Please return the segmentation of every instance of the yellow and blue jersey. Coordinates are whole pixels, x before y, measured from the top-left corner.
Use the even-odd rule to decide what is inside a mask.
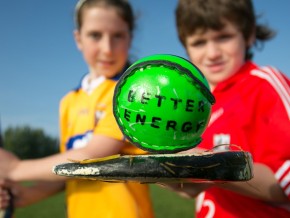
[[[62,100],[60,106],[60,129],[61,133],[60,144],[60,151],[64,152],[71,149],[78,149],[86,145],[93,135],[97,134],[123,141],[124,137],[115,120],[113,113],[113,101],[114,89],[117,82],[116,78],[108,79],[101,77],[87,85],[88,78],[85,76],[82,80],[80,87],[68,93]],[[148,186],[137,183],[110,183],[95,181],[75,179],[67,180],[66,190],[67,196],[68,218],[90,217],[115,218],[148,218],[153,217],[152,207],[150,202]],[[121,152],[124,154],[141,154],[145,152],[127,142]]]

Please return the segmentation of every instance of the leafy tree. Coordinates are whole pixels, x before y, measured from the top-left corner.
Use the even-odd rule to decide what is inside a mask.
[[[4,131],[4,135],[3,140],[5,149],[6,149],[12,152],[22,159],[31,159],[38,158],[50,155],[58,152],[58,140],[52,137],[45,134],[43,130],[38,128],[34,129],[28,126],[20,126],[22,127],[16,126],[18,127],[9,127]]]

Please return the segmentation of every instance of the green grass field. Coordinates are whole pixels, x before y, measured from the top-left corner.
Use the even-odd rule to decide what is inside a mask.
[[[175,193],[165,189],[159,187],[155,185],[150,185],[151,192],[155,214],[156,218],[194,218],[194,200],[185,199],[181,197]],[[65,211],[64,192],[38,203],[25,208],[17,209],[15,215],[16,218],[61,218],[65,218]]]

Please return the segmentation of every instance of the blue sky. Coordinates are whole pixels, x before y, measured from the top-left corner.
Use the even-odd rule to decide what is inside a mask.
[[[0,0],[0,111],[2,130],[9,126],[28,125],[34,128],[42,128],[48,135],[58,136],[58,108],[60,99],[79,83],[80,78],[87,70],[86,66],[74,43],[72,34],[74,26],[73,21],[73,11],[76,0],[26,0],[10,1]],[[138,17],[133,45],[130,54],[136,59],[149,55],[159,53],[168,53],[187,57],[177,38],[174,19],[174,11],[177,0],[131,0]],[[290,0],[253,0],[257,14],[262,15],[259,22],[269,25],[277,31],[278,35],[272,40],[266,43],[262,51],[255,51],[255,61],[262,65],[272,65],[283,71],[286,75],[290,76],[290,16],[289,12],[290,6]]]

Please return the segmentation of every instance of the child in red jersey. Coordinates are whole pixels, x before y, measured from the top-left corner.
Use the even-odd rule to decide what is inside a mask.
[[[290,98],[289,79],[275,68],[271,67],[260,67],[251,61],[251,49],[255,43],[269,39],[274,35],[273,31],[266,26],[256,24],[255,12],[251,0],[179,0],[176,12],[176,20],[179,38],[185,48],[190,59],[204,74],[210,84],[211,90],[217,102],[213,105],[211,119],[205,132],[202,137],[203,141],[197,148],[204,149],[211,149],[215,146],[223,144],[233,144],[239,146],[242,150],[251,152],[253,159],[254,178],[248,182],[229,182],[222,184],[184,184],[183,188],[176,189],[193,197],[198,196],[196,203],[196,217],[290,217],[290,106]],[[214,150],[227,150],[228,146],[219,146]]]
[[[108,183],[96,181],[69,179],[52,174],[52,166],[65,162],[69,159],[80,160],[108,156],[115,154],[137,154],[144,151],[124,142],[124,138],[114,118],[112,108],[114,89],[118,79],[128,66],[128,55],[132,39],[134,24],[134,17],[130,4],[124,0],[80,0],[76,7],[76,29],[74,33],[76,43],[88,66],[88,74],[83,78],[79,87],[66,95],[62,100],[60,106],[60,147],[61,153],[41,159],[20,161],[10,153],[0,150],[0,177],[19,182],[27,180],[37,181],[41,180],[45,181],[28,188],[23,187],[14,182],[10,183],[6,180],[0,180],[0,208],[7,207],[8,193],[2,188],[10,187],[13,194],[15,206],[23,206],[33,203],[57,192],[66,188],[67,212],[69,218],[92,217],[133,218],[153,218],[148,186],[137,183]]]

